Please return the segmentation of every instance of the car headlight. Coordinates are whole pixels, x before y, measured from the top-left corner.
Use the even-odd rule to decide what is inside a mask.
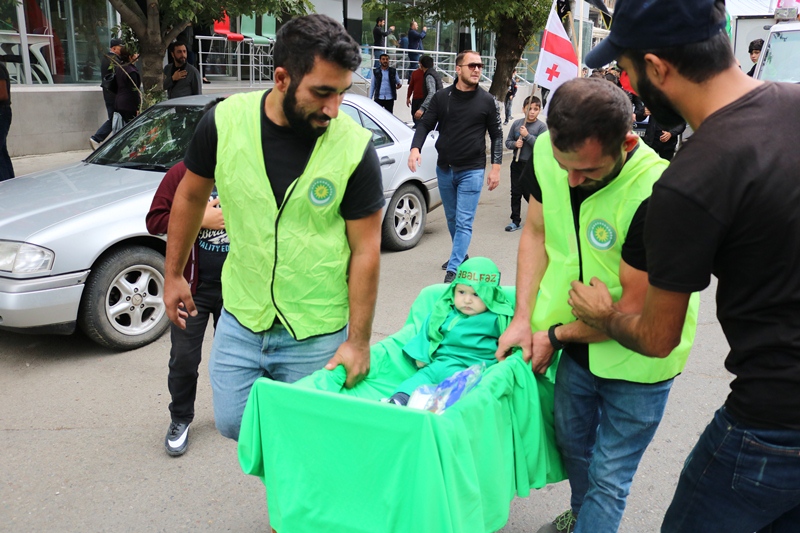
[[[50,250],[39,246],[26,243],[9,241],[0,241],[0,271],[16,273],[36,273],[49,271],[52,267],[55,253]]]

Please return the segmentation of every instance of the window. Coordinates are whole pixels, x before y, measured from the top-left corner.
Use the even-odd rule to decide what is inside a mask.
[[[361,115],[364,127],[372,132],[372,139],[376,148],[383,146],[389,145],[393,143],[392,138],[376,123],[370,118],[362,113]]]

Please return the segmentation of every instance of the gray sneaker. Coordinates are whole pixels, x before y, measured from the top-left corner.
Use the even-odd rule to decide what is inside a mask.
[[[173,456],[179,456],[184,454],[188,445],[188,436],[189,424],[185,423],[181,423],[171,422],[165,440],[165,448],[168,455]]]
[[[551,523],[541,527],[536,533],[573,533],[577,517],[573,513],[571,509],[564,512],[560,515]]]

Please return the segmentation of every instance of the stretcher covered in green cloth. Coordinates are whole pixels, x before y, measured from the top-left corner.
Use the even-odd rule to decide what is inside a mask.
[[[437,298],[449,286],[441,284],[424,288],[413,305],[405,325],[398,332],[372,346],[370,376],[352,389],[344,389],[345,373],[341,366],[333,371],[321,370],[292,385],[261,378],[254,383],[243,417],[239,439],[239,461],[245,473],[260,477],[266,486],[271,526],[280,533],[385,533],[402,532],[461,533],[498,531],[507,521],[513,496],[527,497],[531,490],[567,478],[555,442],[553,426],[553,384],[556,364],[544,375],[534,375],[518,353],[488,368],[477,386],[441,415],[379,402],[418,369],[402,352],[402,346],[416,334]],[[504,287],[513,299],[515,289]]]

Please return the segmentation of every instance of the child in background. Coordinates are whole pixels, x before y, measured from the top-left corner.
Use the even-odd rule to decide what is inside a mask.
[[[526,165],[532,165],[533,147],[537,137],[548,129],[546,124],[538,120],[538,116],[541,109],[541,102],[539,98],[528,96],[523,103],[524,117],[513,122],[505,142],[506,148],[515,151],[510,167],[511,185],[511,223],[505,227],[505,231],[512,232],[521,229],[521,199],[523,195],[521,184],[521,175]],[[525,200],[529,201],[526,195]]]
[[[497,362],[494,355],[499,337],[509,324],[514,313],[514,303],[499,286],[500,272],[496,265],[488,258],[476,257],[464,261],[459,267],[455,278],[436,303],[417,335],[403,347],[403,352],[414,361],[421,369],[398,387],[388,402],[406,406],[412,392],[421,385],[434,385],[457,372],[481,361],[488,366]]]

